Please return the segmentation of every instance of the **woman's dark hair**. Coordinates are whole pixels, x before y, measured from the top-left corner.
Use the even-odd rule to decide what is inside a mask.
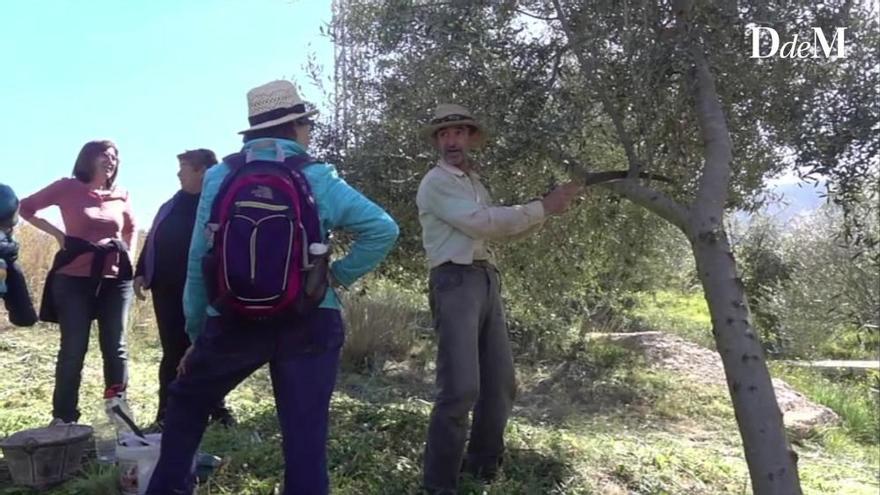
[[[177,155],[177,160],[184,162],[197,169],[207,169],[218,163],[217,159],[214,152],[208,149],[197,149],[193,150],[188,150],[183,153]]]
[[[117,163],[112,176],[108,178],[105,184],[106,189],[112,188],[115,182],[119,169],[119,151],[117,146],[110,140],[97,140],[86,143],[82,148],[75,162],[72,174],[77,179],[85,183],[91,183],[94,178],[96,171],[96,161],[107,149],[112,148],[117,152]]]
[[[244,133],[243,140],[245,142],[255,139],[264,138],[274,138],[296,140],[296,127],[299,125],[308,125],[313,124],[313,121],[307,117],[295,120],[264,129],[255,130]]]

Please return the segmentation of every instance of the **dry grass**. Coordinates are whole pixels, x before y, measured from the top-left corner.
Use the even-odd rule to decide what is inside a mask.
[[[14,237],[20,243],[19,262],[25,268],[24,272],[32,298],[37,301],[42,289],[43,282],[52,264],[53,258],[59,247],[55,239],[28,224],[24,223],[16,227]]]
[[[406,296],[397,292],[392,288],[382,286],[367,293],[355,295],[349,294],[343,295],[344,314],[347,328],[346,341],[342,354],[342,365],[344,369],[354,371],[380,371],[388,360],[400,361],[407,358],[416,343],[419,324],[418,313]]]

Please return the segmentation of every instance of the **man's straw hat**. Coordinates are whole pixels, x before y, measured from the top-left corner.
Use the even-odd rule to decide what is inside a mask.
[[[484,128],[465,107],[455,104],[444,103],[437,106],[434,115],[427,125],[422,130],[423,136],[431,143],[436,145],[435,135],[439,130],[450,127],[459,126],[468,126],[475,130],[473,147],[478,148],[486,144],[487,133]]]

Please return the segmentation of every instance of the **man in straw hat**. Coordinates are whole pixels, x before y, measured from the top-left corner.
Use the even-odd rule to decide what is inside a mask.
[[[497,474],[504,448],[503,433],[514,399],[516,386],[513,361],[500,292],[499,274],[488,242],[520,237],[538,229],[546,217],[563,213],[582,189],[572,182],[557,187],[542,199],[516,206],[493,206],[469,156],[470,150],[482,146],[486,140],[486,131],[468,110],[458,104],[440,104],[423,134],[440,154],[440,159],[422,180],[417,193],[417,201],[424,245],[430,265],[429,299],[438,338],[437,377],[438,391],[431,416],[425,453],[423,487],[429,493],[455,493],[460,469],[484,482],[491,482]],[[467,433],[468,415],[474,410],[466,455],[462,464]]]
[[[333,288],[310,278],[300,286],[308,298],[312,287],[314,305],[289,320],[251,318],[228,302],[240,295],[225,291],[224,296],[208,301],[216,273],[202,268],[202,262],[213,260],[217,248],[225,255],[250,256],[250,276],[250,280],[286,276],[264,266],[280,254],[295,265],[302,251],[284,252],[292,237],[311,228],[323,239],[310,238],[307,244],[310,270],[325,256],[328,230],[342,229],[353,233],[355,240],[347,255],[329,264],[329,276],[335,286],[347,286],[377,266],[387,254],[398,236],[398,226],[386,212],[340,178],[332,165],[306,158],[316,110],[309,110],[290,81],[274,81],[247,92],[250,127],[242,132],[245,143],[240,153],[228,156],[206,172],[190,246],[184,299],[185,327],[193,344],[181,361],[177,379],[170,385],[160,458],[146,493],[151,494],[185,494],[193,490],[192,460],[204,431],[211,408],[232,389],[264,364],[269,363],[285,461],[284,494],[327,494],[329,487],[326,453],[329,402],[333,390],[344,334],[339,302]],[[262,230],[256,222],[244,246],[227,246],[237,233],[226,229],[223,243],[216,242],[209,252],[210,231],[216,228],[214,213],[228,207],[238,219],[245,211],[266,210],[267,222],[278,221],[282,205],[273,202],[283,193],[296,190],[311,191],[295,206],[300,222],[289,237],[286,230]],[[231,203],[231,192],[254,195],[252,200]],[[288,175],[269,175],[280,171],[291,170]],[[223,264],[224,269],[242,268]],[[212,213],[213,203],[221,205]],[[232,173],[228,185],[223,180]],[[273,187],[282,183],[294,186]]]

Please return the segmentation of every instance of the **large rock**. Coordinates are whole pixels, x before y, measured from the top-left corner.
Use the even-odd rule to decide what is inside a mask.
[[[811,436],[817,429],[838,424],[840,419],[836,413],[826,406],[812,402],[802,394],[795,390],[782,380],[774,378],[772,380],[778,404],[783,414],[784,424],[794,438],[805,438]]]

